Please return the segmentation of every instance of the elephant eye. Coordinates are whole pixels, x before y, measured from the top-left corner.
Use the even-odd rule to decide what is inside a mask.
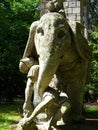
[[[61,39],[62,38],[64,38],[66,34],[65,35],[65,30],[63,29],[59,30],[57,33],[57,37]]]
[[[44,31],[41,27],[37,29],[37,33],[43,35],[44,35]]]

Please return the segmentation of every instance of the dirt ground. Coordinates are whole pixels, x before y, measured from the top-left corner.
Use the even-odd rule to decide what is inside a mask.
[[[98,130],[98,118],[86,118],[86,120],[85,121],[81,123],[77,123],[75,124],[76,123],[68,125],[64,125],[56,127],[56,129],[54,130]],[[16,130],[15,127],[11,127],[15,129],[10,129],[12,130]]]
[[[86,120],[80,123],[76,123],[68,125],[65,125],[59,126],[55,129],[58,130],[98,130],[98,116],[89,115],[85,115],[86,118],[84,119]],[[86,104],[86,106],[94,107],[98,108],[98,103],[96,104]],[[14,129],[16,128],[12,129],[10,130],[16,130]]]

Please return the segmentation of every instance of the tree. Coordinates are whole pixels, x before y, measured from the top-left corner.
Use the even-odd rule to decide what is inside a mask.
[[[1,33],[0,42],[0,83],[1,83],[0,88],[0,96],[5,98],[11,100],[19,95],[23,95],[24,93],[25,84],[25,80],[24,76],[20,73],[18,67],[19,61],[22,57],[23,53],[27,40],[28,37],[29,29],[31,23],[39,18],[39,1],[37,0],[10,0],[12,1],[6,0],[1,0],[0,3],[0,35]]]
[[[87,85],[87,90],[92,90],[94,91],[97,98],[98,98],[98,0],[88,0],[88,27],[89,39],[89,43],[92,49],[92,55],[91,70],[91,79],[89,85]]]

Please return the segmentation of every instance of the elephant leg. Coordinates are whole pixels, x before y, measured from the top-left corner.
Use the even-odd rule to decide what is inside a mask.
[[[68,95],[71,107],[71,110],[69,114],[70,116],[68,117],[70,117],[72,121],[80,121],[84,120],[84,118],[82,114],[83,101],[84,93],[84,83],[80,83],[82,82],[79,80],[78,81],[71,83],[73,84],[68,85],[67,89],[67,93]]]

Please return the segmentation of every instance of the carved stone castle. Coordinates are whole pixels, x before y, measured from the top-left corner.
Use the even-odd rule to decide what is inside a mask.
[[[86,27],[84,31],[84,35],[87,39],[88,36],[87,29],[88,28],[87,25],[87,18],[85,14],[86,11],[87,13],[87,6],[86,8],[87,3],[87,0],[64,0],[63,5],[65,13],[66,16],[68,20],[70,20],[74,22],[78,22],[81,23]],[[41,16],[45,13],[47,12],[46,5],[46,3],[50,0],[40,0],[41,2]]]
[[[82,18],[81,20],[82,11],[81,8],[82,10],[82,4],[80,3],[83,3],[79,0],[65,0],[65,2],[63,4],[66,16],[69,20],[72,20],[77,22],[81,22]],[[41,0],[41,15],[42,15],[47,12],[46,5],[46,3],[50,0]]]

